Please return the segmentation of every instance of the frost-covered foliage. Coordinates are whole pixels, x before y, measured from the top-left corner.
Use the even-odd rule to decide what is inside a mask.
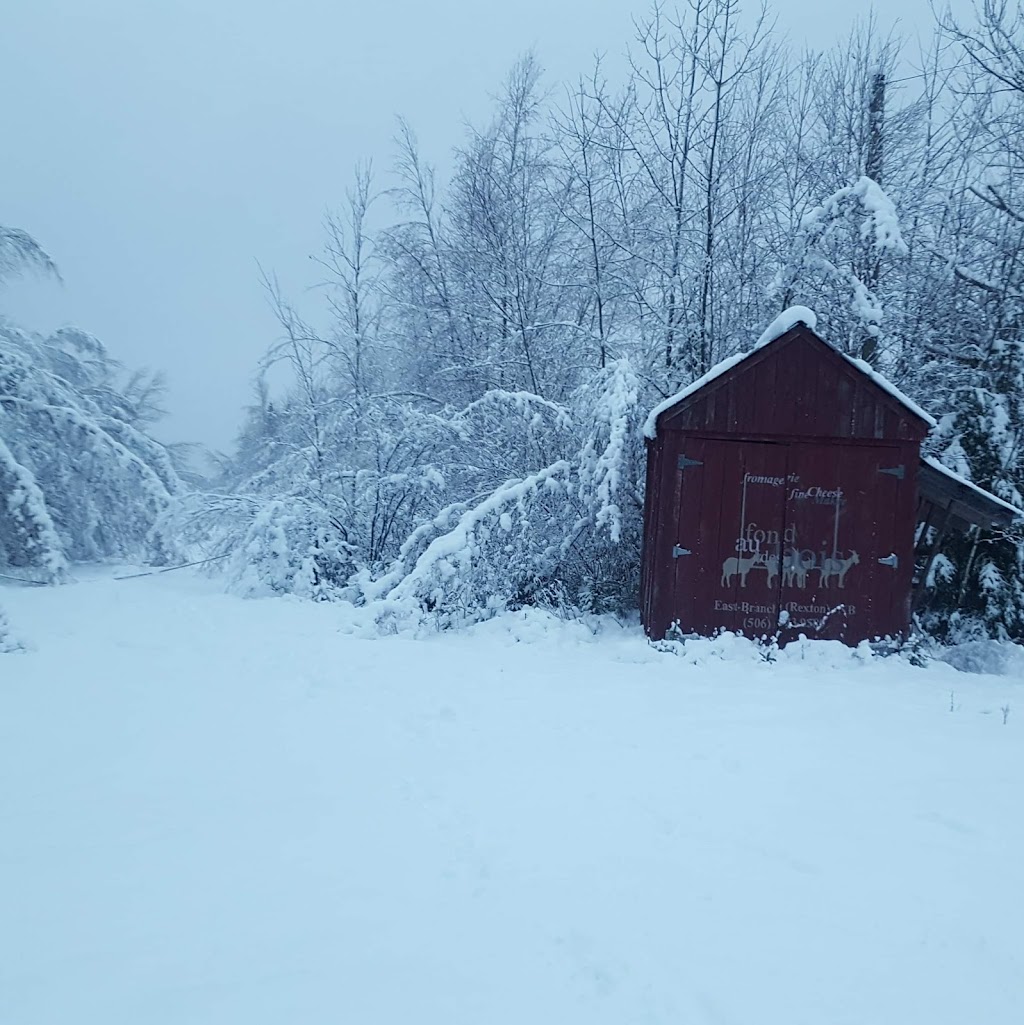
[[[327,596],[344,590],[354,568],[384,566],[423,518],[433,516],[445,502],[449,483],[437,467],[445,462],[439,454],[459,437],[459,424],[388,397],[357,404],[330,397],[307,404],[295,394],[278,403],[253,407],[241,441],[240,456],[227,469],[220,494],[184,494],[170,504],[155,532],[162,542],[182,555],[198,550],[204,557],[232,556],[226,560],[233,585],[244,593],[267,591]]]
[[[144,431],[147,424],[158,412],[154,402],[160,382],[141,374],[122,381],[121,369],[97,339],[78,329],[64,329],[44,338],[0,319],[0,566],[29,568],[48,581],[60,580],[69,561],[136,556],[145,552],[147,533],[180,483],[167,451]]]
[[[145,432],[148,424],[162,413],[157,402],[163,386],[160,376],[139,372],[128,377],[96,337],[71,326],[44,338],[0,317],[0,566],[27,569],[51,583],[63,578],[69,561],[142,555],[147,549],[147,533],[181,484],[168,451]],[[17,272],[36,271],[57,276],[56,266],[36,240],[22,230],[0,226],[0,282]]]

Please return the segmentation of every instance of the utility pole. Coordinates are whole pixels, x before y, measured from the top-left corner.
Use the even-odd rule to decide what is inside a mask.
[[[886,74],[879,69],[872,77],[868,106],[868,133],[864,173],[878,184],[882,184],[884,169],[884,123],[886,92]],[[872,293],[876,293],[880,275],[880,258],[876,252],[870,250],[865,254],[863,282]],[[863,342],[861,356],[871,363],[877,351],[877,340],[869,334]]]
[[[884,72],[878,71],[873,75],[868,108],[868,133],[865,174],[881,186],[884,170],[883,147],[886,91],[886,77]]]

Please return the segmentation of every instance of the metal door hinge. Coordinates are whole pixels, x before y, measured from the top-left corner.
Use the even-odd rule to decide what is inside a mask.
[[[899,562],[898,556],[895,554],[891,554],[887,557],[877,559],[879,564],[893,568],[893,569],[898,568]]]
[[[905,466],[902,464],[894,467],[884,468],[879,468],[878,473],[885,474],[892,476],[901,480],[905,479]]]
[[[678,468],[682,470],[691,467],[702,466],[704,462],[691,459],[684,455],[680,455],[678,459]]]
[[[672,554],[673,558],[678,558],[682,556],[688,556],[692,554],[692,551],[681,547],[677,545],[673,546]]]

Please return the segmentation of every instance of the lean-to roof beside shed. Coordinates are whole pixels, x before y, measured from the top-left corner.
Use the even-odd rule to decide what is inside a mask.
[[[925,456],[921,460],[918,478],[919,493],[926,501],[949,510],[954,520],[959,521],[960,527],[975,526],[987,528],[1008,526],[1016,520],[1024,517],[1023,511],[978,486],[950,469],[933,457]]]

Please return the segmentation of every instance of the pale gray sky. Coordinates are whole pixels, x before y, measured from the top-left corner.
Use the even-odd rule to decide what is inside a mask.
[[[642,0],[518,0],[514,5],[465,0],[398,0],[377,4],[327,0],[7,0],[0,37],[0,222],[32,232],[58,261],[66,285],[18,283],[0,297],[0,311],[43,330],[71,321],[99,336],[119,359],[168,371],[170,417],[157,432],[169,440],[195,440],[228,448],[249,395],[255,362],[276,334],[257,282],[256,260],[278,273],[286,287],[297,292],[314,278],[306,256],[319,248],[322,212],[342,200],[354,163],[369,156],[386,168],[397,112],[411,120],[429,158],[443,162],[460,137],[464,119],[481,120],[504,73],[522,52],[533,46],[553,85],[589,68],[594,51],[621,54],[631,35],[631,14],[647,11]],[[774,9],[795,47],[829,43],[868,7],[829,0],[778,0]],[[906,34],[928,33],[932,20],[927,0],[889,0],[879,8],[883,26],[899,17]]]

